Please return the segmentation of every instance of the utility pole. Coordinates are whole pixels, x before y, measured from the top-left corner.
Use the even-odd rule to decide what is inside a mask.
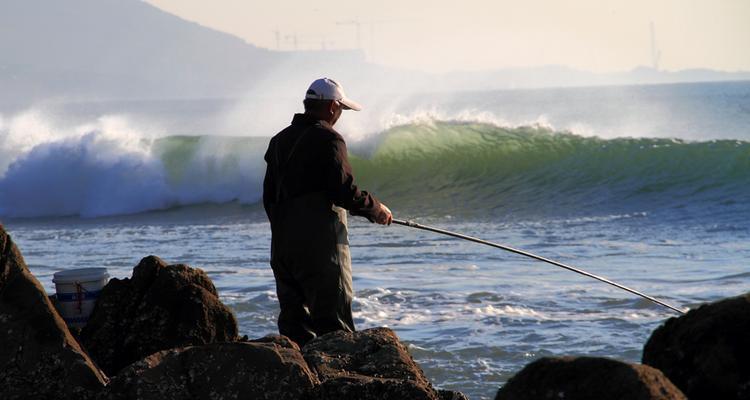
[[[276,46],[276,50],[278,51],[281,49],[280,44],[281,34],[279,30],[277,29],[273,31],[273,32],[275,36]]]
[[[657,47],[655,36],[655,26],[652,20],[650,23],[650,28],[651,50],[651,54],[652,68],[655,70],[659,70],[659,63],[661,55],[661,51]]]
[[[311,50],[315,48],[319,45],[321,51],[325,51],[335,46],[335,42],[327,39],[326,35],[295,35],[298,39],[300,46],[306,49]]]
[[[296,51],[298,50],[298,38],[296,33],[293,33],[295,34],[285,36],[285,40],[292,40],[293,49]]]

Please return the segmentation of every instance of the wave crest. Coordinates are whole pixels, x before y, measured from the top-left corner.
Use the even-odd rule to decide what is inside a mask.
[[[485,123],[433,121],[429,124],[415,124],[396,127],[379,137],[376,143],[352,160],[363,184],[387,199],[395,198],[399,206],[435,213],[460,214],[475,213],[558,215],[578,214],[600,210],[622,212],[639,211],[690,202],[737,202],[747,199],[750,180],[750,143],[736,140],[718,140],[706,142],[693,142],[676,139],[626,138],[607,139],[581,136],[566,132],[557,132],[543,126],[509,128]]]
[[[371,191],[400,212],[415,215],[459,215],[468,217],[521,218],[559,216],[623,214],[697,205],[708,211],[750,205],[750,142],[731,140],[693,142],[674,139],[586,137],[558,131],[544,125],[505,127],[495,124],[465,120],[443,121],[430,118],[393,127],[380,134],[350,145],[351,159],[360,187]],[[94,216],[134,213],[183,205],[237,201],[246,205],[260,200],[265,163],[262,158],[269,138],[252,137],[178,136],[151,138],[113,123],[100,123],[56,136],[42,136],[21,144],[12,123],[0,122],[5,141],[0,143],[0,153],[10,160],[0,179],[0,216],[23,217],[73,215]]]

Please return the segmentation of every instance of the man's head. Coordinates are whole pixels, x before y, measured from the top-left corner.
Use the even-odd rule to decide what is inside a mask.
[[[328,78],[322,78],[313,82],[308,89],[304,100],[305,112],[329,123],[333,126],[339,118],[343,110],[352,110],[359,111],[363,107],[356,102],[346,97],[343,88],[336,82]]]

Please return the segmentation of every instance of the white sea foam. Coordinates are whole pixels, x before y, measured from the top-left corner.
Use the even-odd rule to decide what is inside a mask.
[[[192,153],[174,155],[178,171],[167,171],[161,151],[152,135],[133,129],[125,118],[114,116],[104,116],[89,123],[72,127],[56,126],[38,112],[32,110],[7,118],[0,119],[0,216],[23,217],[77,215],[88,217],[132,213],[194,203],[239,201],[249,203],[258,202],[264,166],[261,147],[237,148],[235,142],[208,137],[202,137]]]
[[[542,314],[530,308],[518,306],[513,306],[507,305],[499,307],[496,307],[491,304],[481,307],[465,307],[464,310],[480,316],[502,316],[525,317],[540,319],[545,319],[546,317]]]
[[[53,129],[36,113],[27,113],[14,118],[3,133],[4,141],[0,146],[4,162],[0,183],[0,215],[18,216],[57,215],[67,215],[76,214],[89,216],[136,212],[141,210],[165,207],[166,198],[160,194],[166,190],[164,176],[159,160],[150,152],[149,144],[141,135],[128,129],[126,124],[118,118],[101,118],[93,123],[71,129]]]

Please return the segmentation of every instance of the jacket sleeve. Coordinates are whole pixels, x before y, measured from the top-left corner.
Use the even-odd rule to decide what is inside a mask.
[[[380,207],[379,202],[375,197],[366,191],[359,190],[354,181],[351,167],[348,160],[347,149],[346,145],[342,137],[336,135],[328,142],[326,159],[330,162],[326,167],[326,183],[328,194],[335,204],[350,211],[351,215],[357,215],[367,217],[372,223],[376,214]]]

